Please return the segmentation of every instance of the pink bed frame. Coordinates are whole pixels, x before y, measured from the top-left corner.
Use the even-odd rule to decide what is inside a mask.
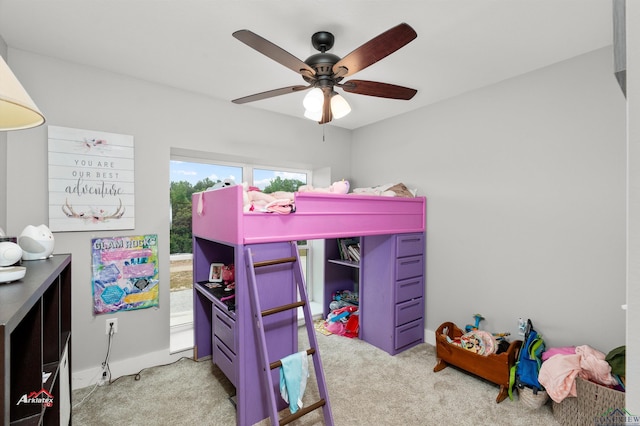
[[[425,197],[406,198],[348,194],[339,195],[311,192],[295,193],[296,212],[289,214],[255,212],[243,213],[243,189],[241,185],[193,194],[193,235],[211,240],[235,244],[249,244],[301,240],[324,239],[351,236],[381,235],[417,232],[424,232],[426,220]]]

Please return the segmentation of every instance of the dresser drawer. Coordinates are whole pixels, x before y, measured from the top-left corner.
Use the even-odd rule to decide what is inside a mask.
[[[424,234],[402,234],[397,236],[396,245],[396,256],[397,258],[415,255],[419,255],[423,254],[424,250]]]
[[[237,352],[235,341],[235,321],[219,308],[215,305],[212,306],[213,326],[212,332],[214,336],[221,340],[225,345],[235,353]]]
[[[236,370],[235,366],[236,362],[236,355],[227,348],[225,344],[220,341],[217,337],[214,337],[213,346],[213,363],[218,366],[228,379],[236,386]]]
[[[401,258],[396,260],[396,280],[402,280],[414,277],[421,276],[424,274],[424,263],[422,254],[415,256]]]
[[[423,297],[424,293],[424,277],[422,276],[412,278],[408,279],[399,281],[396,282],[396,287],[395,302],[402,302],[416,298]]]
[[[424,335],[423,318],[412,322],[396,328],[395,339],[395,349],[399,349],[411,344],[421,343],[424,339]]]
[[[423,318],[424,312],[423,298],[416,299],[396,304],[395,315],[395,325],[399,326],[417,319]]]

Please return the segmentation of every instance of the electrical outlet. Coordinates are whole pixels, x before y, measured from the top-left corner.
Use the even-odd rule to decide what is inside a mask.
[[[98,381],[98,385],[101,386],[105,385],[108,381],[108,372],[106,368],[107,367],[103,367],[101,376]]]
[[[106,320],[105,330],[105,334],[109,335],[110,331],[113,326],[113,332],[114,334],[118,332],[118,319],[116,318],[111,318]]]

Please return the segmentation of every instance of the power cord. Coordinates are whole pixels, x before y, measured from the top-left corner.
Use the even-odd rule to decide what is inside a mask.
[[[172,365],[179,362],[184,359],[190,360],[190,361],[198,363],[204,361],[211,360],[206,358],[198,361],[193,359],[189,357],[184,356],[169,363],[147,367],[142,369],[137,373],[128,375],[124,375],[117,378],[110,382],[110,384],[114,383],[119,380],[126,377],[133,377],[137,381],[142,378],[142,372],[146,370],[151,368],[162,367]]]
[[[111,323],[108,335],[108,346],[106,355],[105,359],[102,364],[102,375],[99,382],[100,385],[109,384],[111,383],[111,373],[109,365],[109,361],[113,336],[115,332],[113,323]]]
[[[206,361],[210,361],[210,358],[203,358],[200,360],[195,360],[192,358],[185,356],[169,363],[154,366],[141,369],[138,373],[120,376],[113,380],[111,380],[111,374],[109,365],[109,361],[112,341],[113,336],[115,332],[113,328],[113,324],[111,324],[109,334],[107,353],[102,364],[102,375],[88,394],[77,404],[72,407],[73,410],[82,404],[93,394],[97,387],[106,384],[110,385],[125,377],[134,377],[134,380],[139,381],[142,377],[142,372],[150,368],[161,367],[172,365],[184,359],[186,359],[197,363]],[[106,381],[108,376],[108,381]]]
[[[107,353],[105,359],[102,364],[101,376],[95,383],[91,390],[82,400],[72,407],[73,410],[78,407],[82,404],[93,394],[97,387],[106,384],[111,384],[111,374],[109,364],[109,360],[110,354],[113,335],[116,334],[112,323],[108,334],[108,344]],[[108,380],[106,383],[107,378],[108,376]]]

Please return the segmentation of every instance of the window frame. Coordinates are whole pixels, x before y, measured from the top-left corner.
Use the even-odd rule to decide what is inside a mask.
[[[306,176],[306,180],[305,184],[309,184],[312,180],[313,173],[311,169],[305,168],[300,168],[288,166],[282,167],[276,164],[261,163],[257,163],[250,161],[243,162],[238,159],[233,161],[221,159],[217,159],[210,155],[192,156],[185,152],[173,152],[173,149],[170,155],[170,168],[173,161],[211,165],[216,166],[239,167],[242,171],[242,175],[241,182],[234,182],[237,184],[241,184],[246,181],[250,186],[254,185],[254,169],[272,171],[275,173],[291,173],[302,174]],[[298,244],[298,250],[306,250],[306,260],[305,271],[307,290],[310,301],[313,301],[313,280],[309,278],[313,277],[312,245],[307,241],[302,244]],[[171,229],[173,217],[170,212],[169,220],[169,229]],[[191,323],[188,322],[171,327],[184,327]],[[170,211],[173,207],[170,203]],[[197,155],[194,151],[193,155]]]

